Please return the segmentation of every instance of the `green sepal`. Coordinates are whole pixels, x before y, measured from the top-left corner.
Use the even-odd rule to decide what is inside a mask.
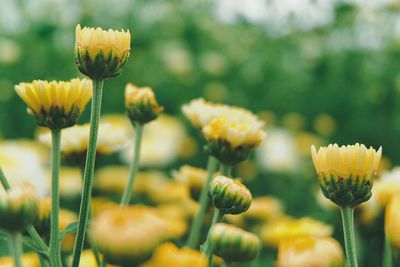
[[[233,148],[231,146],[227,141],[220,139],[215,140],[209,140],[207,145],[205,147],[206,152],[210,155],[214,156],[216,158],[222,163],[230,166],[234,166],[248,159],[250,153],[254,147],[249,145],[243,145]]]
[[[71,111],[65,112],[63,107],[53,106],[49,110],[41,109],[39,113],[33,113],[36,119],[36,122],[38,126],[46,127],[52,129],[61,129],[69,127],[75,125],[81,114],[80,109],[76,106],[72,107]]]
[[[148,101],[140,101],[126,108],[127,112],[127,116],[128,116],[133,125],[140,124],[142,125],[147,123],[157,118],[162,109],[162,107],[155,107]]]

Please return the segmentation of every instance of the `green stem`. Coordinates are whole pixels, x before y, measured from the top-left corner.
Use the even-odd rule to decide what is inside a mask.
[[[385,233],[385,244],[384,249],[383,262],[382,266],[385,267],[391,267],[393,266],[393,262],[392,257],[393,257],[392,252],[392,247],[390,241],[386,235]]]
[[[212,220],[207,236],[207,238],[202,248],[201,249],[202,254],[204,254],[208,257],[209,263],[210,267],[212,263],[212,261],[213,249],[211,245],[211,231],[213,226],[217,223],[221,222],[224,215],[225,214],[221,213],[218,209],[215,209]]]
[[[78,223],[77,233],[74,247],[72,267],[78,267],[84,242],[89,215],[91,195],[95,162],[98,131],[100,121],[101,105],[103,86],[104,80],[93,80],[93,94],[91,111],[89,141],[86,159],[82,195]]]
[[[220,171],[222,175],[230,177],[228,176],[231,176],[231,167],[229,165],[223,164],[221,163],[220,167]]]
[[[144,125],[140,124],[136,124],[135,131],[135,137],[134,152],[133,159],[132,163],[130,167],[130,171],[128,183],[124,191],[120,204],[122,206],[128,205],[130,202],[136,176],[139,167],[140,159],[140,154],[142,137],[143,133]]]
[[[22,255],[23,251],[22,246],[22,237],[21,233],[17,232],[18,233],[10,233],[9,236],[9,249],[14,259],[15,267],[22,267]]]
[[[31,225],[27,227],[27,231],[35,243],[42,251],[43,252],[47,252],[48,248],[47,246],[36,230],[32,225]],[[5,190],[10,190],[11,188],[9,183],[6,177],[3,172],[1,166],[0,169],[0,181]]]
[[[51,159],[52,171],[51,210],[51,227],[49,249],[50,259],[53,267],[57,267],[55,266],[62,267],[61,258],[60,244],[59,231],[59,209],[60,205],[59,188],[59,179],[61,156],[60,152],[61,130],[59,129],[53,129],[52,132],[52,155]]]
[[[353,221],[354,213],[354,208],[350,207],[341,207],[341,211],[343,227],[346,254],[347,258],[348,266],[351,267],[358,267],[357,260],[355,243],[354,226],[354,219]]]
[[[209,156],[207,165],[208,175],[207,181],[205,183],[202,188],[200,197],[199,201],[200,207],[198,212],[191,226],[190,233],[187,242],[187,246],[194,249],[197,245],[201,228],[202,223],[207,209],[208,203],[208,197],[209,185],[217,169],[218,165],[218,161],[213,157]]]

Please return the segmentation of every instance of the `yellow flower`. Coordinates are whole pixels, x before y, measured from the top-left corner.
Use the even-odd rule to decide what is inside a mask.
[[[224,105],[215,103],[209,102],[201,98],[198,99],[195,99],[188,103],[182,106],[182,111],[184,115],[188,118],[194,127],[201,129],[206,125],[214,118],[224,110]]]
[[[196,214],[197,214],[199,208],[199,204],[193,200],[189,198],[188,199],[184,199],[180,201],[173,202],[167,203],[163,203],[158,206],[157,207],[161,215],[172,218],[181,219],[187,221],[188,221],[192,220],[195,215]]]
[[[15,89],[18,94],[28,106],[29,111],[35,116],[38,125],[54,129],[61,129],[74,125],[92,96],[92,85],[91,81],[84,79],[73,79],[69,81],[49,81],[36,80],[31,83],[21,83],[15,86]]]
[[[213,226],[211,230],[210,238],[213,249],[215,254],[221,257],[228,262],[249,261],[256,257],[261,247],[261,242],[257,236],[249,232],[247,232],[241,229],[228,224],[218,223]]]
[[[65,209],[61,209],[59,213],[60,225],[59,224],[60,231],[62,231],[68,226],[72,223],[78,221],[78,217],[76,213]],[[75,241],[75,233],[67,233],[64,237],[62,241],[61,246],[62,251],[66,252],[70,252],[73,250]]]
[[[81,258],[80,262],[79,267],[98,267],[95,256],[92,250],[84,250],[83,252],[82,250]],[[72,255],[69,261],[70,266],[72,263]],[[105,266],[110,267],[115,266],[113,265],[108,264]]]
[[[82,73],[93,79],[104,79],[116,76],[120,73],[130,54],[130,48],[131,36],[129,31],[117,31],[110,29],[107,31],[100,28],[89,28],[85,27],[82,29],[79,23],[76,28],[75,58],[77,66]]]
[[[175,180],[187,185],[190,189],[191,193],[191,196],[196,200],[199,196],[201,191],[204,184],[207,180],[208,176],[208,174],[207,170],[200,168],[192,166],[186,165],[179,167],[179,170],[173,172],[173,177],[174,175]]]
[[[129,82],[125,88],[125,105],[127,112],[128,116],[133,124],[139,123],[140,124],[145,124],[157,118],[158,114],[162,111],[162,107],[158,105],[153,90],[149,87],[139,87]]]
[[[214,178],[210,184],[209,193],[210,197],[213,202],[215,207],[220,210],[223,214],[239,214],[245,212],[250,207],[252,200],[252,196],[249,190],[238,180],[234,180],[230,178],[223,176],[218,176]]]
[[[38,216],[39,206],[39,202],[36,191],[31,185],[25,183],[25,186],[19,187],[15,187],[7,191],[0,192],[0,227],[8,231],[13,232],[18,232],[24,230],[27,226],[31,224],[36,220]]]
[[[342,249],[339,243],[334,239],[330,237],[299,237],[297,238],[287,239],[280,242],[278,249],[278,254],[277,267],[344,267],[345,263]]]
[[[314,146],[311,147],[311,151],[312,157],[322,191],[327,198],[340,206],[348,206],[353,207],[367,200],[371,197],[371,189],[373,184],[373,180],[378,170],[382,152],[381,148],[377,151],[371,147],[368,149],[363,145],[358,144],[339,147],[337,144],[319,148],[318,153]]]
[[[393,196],[397,194],[400,194],[400,167],[395,167],[392,171],[388,172],[383,172],[379,178],[374,181],[374,186],[372,190],[372,192],[376,197],[379,204],[383,207],[387,206],[386,205]]]
[[[321,237],[330,236],[333,232],[333,227],[324,223],[310,218],[305,217],[298,219],[288,218],[284,218],[280,220],[266,224],[262,227],[260,235],[263,242],[266,246],[273,247],[277,247],[280,241],[290,238],[299,237]]]
[[[104,210],[95,217],[89,230],[89,236],[97,244],[99,249],[107,258],[110,263],[129,266],[136,265],[146,260],[150,257],[153,250],[161,243],[167,240],[170,236],[169,227],[165,220],[149,207],[136,205],[138,206],[120,207],[111,207]]]
[[[185,247],[180,249],[176,247],[173,243],[163,243],[156,249],[151,259],[139,267],[162,267],[166,266],[183,267],[208,267],[208,262],[207,257],[196,250],[194,250]]]
[[[82,189],[82,178],[83,180],[82,173],[80,169],[81,168],[69,167],[62,167],[60,171],[60,195],[62,198],[71,199],[75,198],[80,196]]]
[[[204,137],[208,140],[207,151],[221,161],[222,163],[230,165],[235,165],[242,161],[246,160],[248,157],[250,152],[261,144],[265,136],[265,132],[261,129],[262,125],[260,121],[248,119],[246,115],[241,116],[240,113],[233,113],[225,116],[223,115],[216,117],[207,124],[202,130]]]
[[[273,197],[266,196],[264,197],[259,197],[253,199],[249,209],[242,214],[243,218],[246,222],[250,224],[254,224],[277,220],[283,216],[283,208],[282,204],[278,199]]]
[[[400,195],[393,196],[386,208],[385,217],[385,233],[387,237],[393,246],[398,250],[400,250],[400,226],[399,228],[400,222]]]
[[[39,199],[38,208],[38,214],[37,218],[34,222],[33,224],[38,232],[38,233],[42,235],[47,235],[49,232],[50,226],[50,222],[51,202],[51,198],[49,197],[44,197],[46,198],[41,198]]]
[[[22,261],[22,266],[25,267],[40,267],[40,262],[38,254],[31,252],[33,253],[27,253],[23,254],[21,259]],[[5,257],[1,257],[0,260],[0,266],[3,267],[14,267],[14,261],[13,257],[9,256]]]

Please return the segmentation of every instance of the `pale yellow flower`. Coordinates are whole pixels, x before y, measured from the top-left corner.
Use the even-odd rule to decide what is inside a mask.
[[[74,212],[64,209],[60,209],[59,216],[59,221],[60,219],[59,225],[60,231],[62,231],[68,226],[72,223],[77,222],[78,220],[78,215]],[[75,241],[75,233],[67,233],[64,237],[61,243],[61,247],[62,251],[66,252],[70,252],[73,250]]]
[[[374,186],[372,190],[372,192],[376,197],[379,204],[383,207],[385,207],[388,202],[394,195],[399,194],[400,194],[400,167],[395,167],[390,172],[388,171],[382,173],[379,178],[374,181]]]
[[[180,169],[173,172],[173,176],[175,180],[187,185],[190,189],[191,193],[192,196],[196,198],[200,196],[199,195],[201,191],[203,186],[207,180],[208,176],[208,172],[205,169],[192,166],[188,165],[184,165],[179,168]]]
[[[313,125],[316,132],[322,135],[329,135],[333,134],[336,130],[337,129],[337,125],[336,121],[331,115],[324,113],[323,114],[319,114],[314,120]]]
[[[263,197],[253,198],[252,202],[248,210],[243,213],[242,215],[245,221],[249,223],[259,223],[273,221],[278,219],[283,216],[283,205],[279,199],[269,196],[265,196]]]
[[[295,219],[287,217],[264,225],[261,230],[260,236],[264,244],[265,245],[271,247],[277,247],[280,241],[290,238],[299,237],[323,237],[330,236],[333,232],[333,227],[322,222],[306,217],[298,219]]]
[[[18,94],[28,106],[29,109],[35,117],[38,125],[48,127],[54,129],[60,129],[74,125],[92,96],[92,84],[90,80],[82,79],[73,79],[69,81],[49,81],[36,80],[31,83],[21,83],[15,86],[15,89]]]
[[[39,257],[37,253],[31,252],[32,253],[27,253],[23,254],[21,258],[23,267],[40,267],[40,262]],[[14,267],[14,261],[13,257],[9,256],[5,257],[1,257],[0,260],[0,266],[3,267]]]
[[[82,180],[83,182],[82,172],[80,168],[70,167],[62,167],[60,171],[60,182],[59,180],[60,186],[60,196],[63,198],[73,198],[79,196],[80,196],[82,189]]]
[[[79,69],[82,73],[94,79],[104,79],[118,75],[130,54],[130,48],[131,36],[129,31],[117,31],[110,29],[107,31],[100,28],[89,28],[85,27],[82,29],[79,23],[76,28],[75,58]]]
[[[385,217],[385,232],[387,237],[393,246],[398,250],[400,250],[400,226],[399,228],[400,222],[400,195],[398,194],[392,198],[386,208]]]
[[[298,238],[287,239],[280,242],[278,249],[278,258],[276,266],[279,267],[344,267],[345,263],[343,251],[339,243],[334,239],[330,237],[296,237]]]
[[[208,267],[208,262],[207,257],[199,252],[199,251],[184,247],[185,248],[178,248],[172,243],[163,243],[156,249],[151,259],[139,267],[162,267],[166,266],[183,267]]]

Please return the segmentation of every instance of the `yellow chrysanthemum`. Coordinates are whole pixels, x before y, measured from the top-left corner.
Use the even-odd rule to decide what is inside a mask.
[[[91,81],[84,79],[73,79],[69,81],[50,81],[36,80],[31,83],[21,83],[15,86],[15,89],[17,93],[28,106],[29,110],[35,117],[38,125],[47,127],[53,129],[59,129],[69,127],[75,124],[81,113],[92,96],[92,85]]]
[[[208,267],[208,261],[206,256],[197,251],[186,247],[182,248],[177,248],[174,244],[170,243],[163,243],[156,249],[151,260],[150,260],[139,267],[162,267],[166,266],[183,267]]]
[[[154,91],[149,87],[139,87],[133,84],[128,83],[125,88],[125,105],[128,115],[128,116],[133,124],[139,123],[140,124],[145,124],[157,118],[158,114],[162,111],[162,107],[158,105],[155,96]]]
[[[187,185],[190,189],[191,194],[196,200],[199,196],[201,191],[204,184],[207,180],[208,174],[207,170],[201,168],[193,167],[195,166],[184,165],[179,168],[179,170],[173,172],[173,175],[175,180]]]
[[[33,253],[29,253],[23,254],[21,258],[22,264],[23,267],[40,267],[40,262],[38,254],[31,252]],[[1,257],[0,260],[0,266],[3,267],[14,267],[14,261],[13,257],[9,256],[5,257]]]
[[[268,196],[262,197],[254,198],[248,210],[241,215],[246,223],[253,224],[267,222],[277,220],[283,216],[283,206],[280,200],[276,198]]]
[[[385,217],[385,232],[387,237],[393,246],[398,250],[400,250],[400,226],[399,228],[400,222],[400,195],[395,195],[389,202],[389,203],[386,208]]]
[[[298,219],[288,218],[284,218],[280,220],[266,224],[262,227],[260,235],[264,245],[271,247],[277,247],[280,241],[291,238],[298,237],[321,237],[330,236],[333,232],[333,227],[324,223],[310,218],[305,217]]]
[[[61,209],[59,213],[60,225],[59,224],[60,231],[62,231],[68,226],[72,223],[77,222],[78,220],[78,215],[74,212],[65,209]],[[75,233],[67,233],[64,237],[62,241],[61,246],[62,251],[69,252],[73,251],[75,240]]]
[[[339,147],[337,144],[322,147],[317,151],[313,145],[311,148],[312,157],[317,174],[319,178],[319,182],[324,195],[340,206],[354,206],[367,200],[371,197],[371,190],[374,177],[377,173],[382,153],[381,147],[377,152],[371,147],[368,149],[363,145],[358,144]]]
[[[86,75],[93,79],[104,79],[118,75],[130,54],[130,48],[131,36],[129,31],[117,31],[110,29],[107,31],[100,28],[89,28],[85,27],[82,29],[80,25],[77,25],[76,30],[75,57],[79,70]]]
[[[278,258],[276,266],[279,267],[344,267],[345,262],[342,249],[339,243],[334,239],[330,237],[299,237],[297,238],[287,239],[280,242],[278,249]]]

